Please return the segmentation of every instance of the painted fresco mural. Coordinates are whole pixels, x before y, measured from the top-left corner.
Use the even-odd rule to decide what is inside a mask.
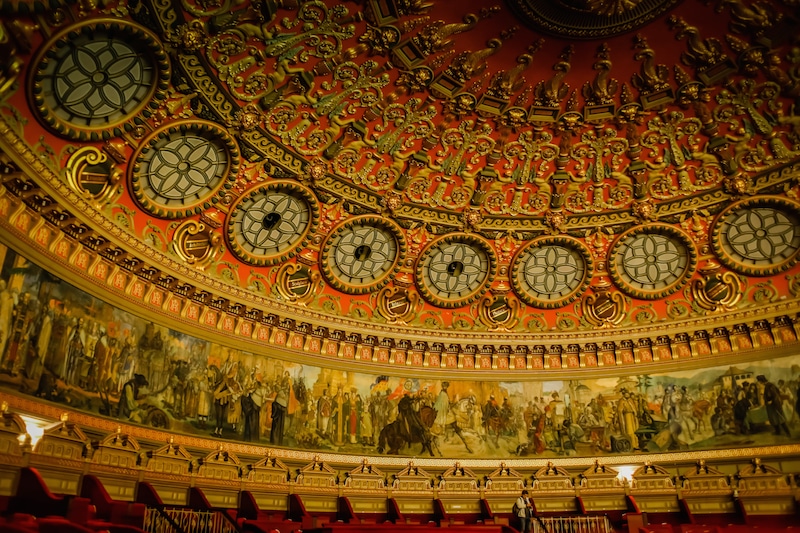
[[[683,372],[575,381],[482,382],[410,378],[332,370],[242,351],[185,335],[121,310],[79,290],[0,245],[0,386],[104,416],[206,437],[304,449],[347,453],[490,457],[592,455],[738,447],[786,443],[800,438],[800,357]]]

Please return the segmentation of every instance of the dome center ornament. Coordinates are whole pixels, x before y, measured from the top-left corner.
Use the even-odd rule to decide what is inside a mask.
[[[627,32],[642,26],[661,15],[681,1],[679,0],[506,0],[507,4],[523,23],[532,28],[554,36],[578,39],[603,39]]]

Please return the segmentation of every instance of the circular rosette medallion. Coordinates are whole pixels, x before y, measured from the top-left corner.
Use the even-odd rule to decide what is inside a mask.
[[[392,275],[400,268],[406,252],[406,247],[401,230],[395,224],[379,217],[365,216],[348,220],[334,229],[329,235],[322,248],[322,269],[325,276],[332,285],[343,292],[358,294],[374,291],[386,285],[390,280]]]
[[[512,264],[511,281],[516,292],[522,300],[532,306],[540,308],[556,308],[574,301],[588,285],[591,279],[592,261],[590,252],[578,240],[562,237],[549,237],[533,241],[519,252]]]
[[[454,235],[444,237],[434,242],[421,254],[416,267],[416,278],[419,289],[426,300],[439,307],[450,308],[466,305],[481,296],[488,288],[495,275],[497,262],[496,256],[488,243],[479,238],[466,235]]]
[[[239,153],[235,142],[225,130],[210,122],[193,121],[162,128],[145,139],[133,156],[133,163],[129,168],[129,181],[135,198],[142,207],[154,215],[165,218],[178,218],[202,212],[220,200],[235,181],[239,163]]]
[[[156,37],[145,29],[124,20],[90,20],[68,27],[54,35],[43,47],[35,59],[31,71],[32,105],[43,122],[56,132],[77,140],[93,140],[122,134],[121,125],[146,109],[148,103],[155,108],[167,87],[170,76],[168,58]]]
[[[611,249],[609,264],[611,276],[617,286],[632,297],[643,299],[656,299],[674,293],[688,280],[696,264],[696,251],[689,237],[672,227],[659,225],[649,225],[645,227],[636,227],[622,234]]]
[[[233,205],[227,223],[226,239],[230,248],[237,257],[250,264],[259,266],[276,264],[292,257],[306,245],[309,236],[315,229],[319,220],[319,212],[316,199],[311,191],[297,184],[284,182],[275,182],[270,184],[256,188],[245,194]]]
[[[725,265],[738,272],[746,275],[767,276],[789,269],[797,260],[800,243],[800,208],[792,202],[778,198],[763,198],[743,201],[732,205],[718,215],[712,231],[714,251]]]

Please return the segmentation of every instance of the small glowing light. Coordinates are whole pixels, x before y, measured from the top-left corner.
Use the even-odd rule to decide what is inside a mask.
[[[20,435],[20,444],[25,445],[28,436],[30,439],[30,446],[35,447],[37,442],[40,440],[44,433],[45,429],[54,422],[50,421],[26,415],[19,415],[26,424],[27,435]]]
[[[637,468],[635,465],[622,465],[615,467],[618,473],[618,479],[629,482],[629,484],[632,480],[632,477]]]

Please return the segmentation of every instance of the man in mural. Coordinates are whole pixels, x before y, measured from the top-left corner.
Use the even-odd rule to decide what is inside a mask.
[[[30,294],[25,291],[13,311],[13,317],[7,351],[7,357],[3,368],[15,376],[22,369],[24,369],[28,354],[29,342],[31,337],[34,314],[32,308]]]
[[[441,383],[441,388],[433,406],[437,414],[434,423],[434,432],[443,432],[443,430],[447,425],[449,410],[450,412],[450,399],[447,391],[449,387],[449,382],[445,381]],[[444,441],[447,442],[448,438],[448,434],[444,434]]]
[[[620,389],[621,397],[617,404],[617,426],[619,427],[620,433],[627,437],[630,442],[631,449],[639,449],[638,437],[636,433],[639,427],[639,418],[637,412],[637,405],[626,388]]]
[[[242,404],[243,426],[243,438],[245,441],[258,442],[260,433],[259,429],[260,425],[260,412],[263,401],[263,397],[262,386],[258,376],[259,366],[255,365],[252,369],[250,375],[244,385],[244,392],[241,399]],[[273,410],[275,405],[273,402]]]
[[[237,401],[233,398],[236,387],[235,377],[236,373],[236,366],[232,365],[227,367],[222,366],[229,369],[227,373],[220,376],[220,381],[217,383],[213,392],[215,421],[215,428],[212,435],[222,437],[224,425],[228,420],[228,410],[231,403]]]
[[[142,422],[139,412],[140,409],[138,400],[141,389],[149,385],[147,380],[142,374],[135,374],[133,378],[129,380],[123,385],[122,392],[118,405],[118,417],[122,419],[133,420],[138,422]]]
[[[776,435],[784,434],[789,438],[791,435],[786,423],[785,415],[783,409],[783,398],[778,387],[773,383],[767,380],[764,375],[758,375],[756,379],[763,387],[763,394],[764,404],[766,408],[768,419]]]
[[[413,442],[413,435],[426,435],[429,431],[423,426],[418,413],[414,406],[414,401],[411,396],[405,395],[399,401],[397,406],[398,414],[398,418],[401,422],[401,425],[407,442]]]
[[[67,385],[77,385],[85,344],[84,318],[80,318],[75,321],[69,335],[69,341],[64,373]]]

